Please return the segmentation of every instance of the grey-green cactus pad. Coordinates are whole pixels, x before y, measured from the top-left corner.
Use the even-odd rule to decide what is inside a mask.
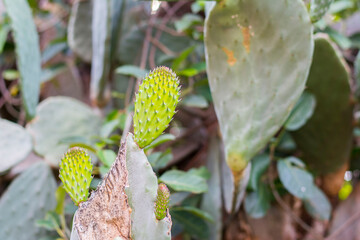
[[[245,1],[241,0],[225,0],[220,2],[213,8],[208,17],[206,23],[205,39],[208,76],[215,107],[225,145],[228,164],[233,171],[240,171],[244,169],[247,163],[270,139],[281,127],[303,90],[310,66],[313,49],[312,27],[309,16],[303,2],[299,0],[274,0],[270,1],[258,0]]]
[[[31,9],[27,0],[4,0],[3,2],[6,9],[6,12],[11,21],[11,26],[13,31],[12,35],[15,41],[17,60],[17,66],[21,75],[20,88],[21,88],[23,105],[26,111],[27,117],[34,118],[36,107],[38,103],[40,90],[41,68],[41,60],[39,43],[39,39],[35,23],[34,23]]]
[[[132,239],[141,240],[171,240],[171,218],[168,216],[158,222],[155,216],[155,206],[158,184],[157,178],[150,165],[143,150],[140,149],[138,145],[134,142],[133,135],[129,134],[126,139],[126,165],[128,172],[128,183],[129,185],[126,189],[126,193],[128,197],[129,204],[132,210],[131,215],[131,231]]]
[[[56,185],[55,180],[49,167],[43,162],[39,162],[30,167],[12,182],[0,200],[0,239],[9,240],[37,240],[44,236],[42,229],[36,227],[36,221],[44,218],[46,212],[54,208],[56,204],[55,195]]]
[[[80,57],[87,62],[91,62],[92,54],[92,24],[93,0],[87,0],[85,1],[75,1],[72,7],[68,28],[68,43],[71,49]]]
[[[99,134],[101,123],[101,118],[89,107],[83,103],[68,97],[51,97],[42,102],[38,105],[36,113],[37,117],[27,125],[27,129],[34,138],[35,150],[39,155],[44,156],[48,162],[57,167],[63,153],[68,149],[69,145],[61,142],[63,139],[76,136],[85,138],[90,141],[92,137]]]
[[[349,160],[352,142],[353,120],[353,106],[350,101],[351,96],[349,82],[349,75],[345,61],[339,55],[331,42],[327,38],[321,37],[317,37],[315,43],[315,48],[313,61],[307,83],[307,90],[315,95],[317,104],[313,115],[304,126],[297,131],[293,132],[292,134],[296,143],[303,153],[302,159],[314,170],[319,173],[326,173],[335,171]]]
[[[0,173],[6,171],[18,163],[26,158],[32,149],[32,143],[31,136],[27,133],[25,129],[19,125],[3,119],[0,119]]]

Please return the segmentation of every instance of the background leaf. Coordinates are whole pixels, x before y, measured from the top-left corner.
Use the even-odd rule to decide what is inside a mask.
[[[93,4],[93,0],[87,0],[83,1],[75,1],[72,7],[71,13],[68,26],[68,32],[67,37],[68,43],[71,49],[80,57],[87,62],[91,62],[92,56],[92,22]]]
[[[300,199],[304,199],[308,196],[308,192],[312,190],[313,184],[313,179],[312,175],[308,172],[296,166],[293,166],[289,158],[277,161],[277,167],[280,179],[285,188],[292,194]],[[292,158],[294,157],[290,157],[290,159]]]
[[[28,156],[32,149],[32,140],[30,135],[22,126],[0,118],[0,173],[6,171],[17,164],[23,160]]]
[[[293,131],[298,129],[303,126],[306,122],[312,115],[314,111],[316,103],[316,100],[313,94],[309,93],[305,91],[302,95],[297,103],[293,109],[285,124],[285,128],[290,131]]]
[[[50,168],[43,162],[39,162],[30,167],[12,182],[0,200],[0,239],[15,239],[38,240],[40,237],[45,236],[43,229],[35,226],[35,220],[44,218],[47,211],[51,210],[55,207],[56,203],[55,197],[56,183]]]
[[[325,194],[316,186],[315,185],[311,188],[310,193],[304,201],[304,204],[305,208],[309,214],[313,217],[317,219],[324,220],[329,220],[331,215],[332,209],[331,205]]]
[[[257,190],[259,182],[261,177],[268,167],[270,163],[270,159],[269,156],[265,154],[260,154],[262,155],[258,155],[252,160],[252,164],[249,182],[248,186],[252,189],[255,190]]]
[[[162,182],[176,191],[186,191],[194,193],[200,193],[205,192],[207,191],[207,187],[206,180],[203,178],[195,174],[190,172],[186,172],[178,170],[171,170],[166,172],[158,179]]]
[[[3,0],[8,14],[11,21],[11,25],[16,46],[17,61],[17,65],[21,75],[21,89],[23,102],[28,118],[31,118],[35,116],[35,110],[38,103],[40,90],[41,68],[41,59],[39,45],[38,35],[31,11],[27,1],[25,0]]]
[[[245,198],[244,205],[246,213],[252,217],[253,218],[261,218],[265,216],[270,206],[271,195],[270,190],[268,186],[262,183],[258,185],[257,191],[253,192],[247,194]]]
[[[71,137],[82,137],[91,142],[91,138],[99,134],[102,119],[92,111],[93,110],[81,102],[71,98],[65,97],[51,97],[41,102],[37,109],[37,118],[35,119],[27,125],[27,129],[34,139],[35,144],[34,149],[39,155],[44,156],[47,161],[54,166],[58,166],[58,163],[70,144],[68,143],[61,142],[63,139]]]

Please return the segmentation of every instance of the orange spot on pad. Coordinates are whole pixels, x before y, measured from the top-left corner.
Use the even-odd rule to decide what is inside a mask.
[[[251,38],[250,29],[249,27],[241,27],[241,29],[243,37],[243,45],[247,53],[251,52],[250,51],[251,42],[250,41]]]
[[[234,52],[224,47],[222,47],[223,52],[224,51],[228,58],[227,63],[231,66],[233,66],[237,61],[237,60],[234,56]]]

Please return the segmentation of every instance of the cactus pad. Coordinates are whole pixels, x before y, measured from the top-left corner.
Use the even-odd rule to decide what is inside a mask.
[[[92,178],[92,165],[90,156],[86,152],[86,151],[80,148],[71,148],[63,157],[60,164],[60,178],[64,185],[65,190],[67,191],[74,203],[78,206],[80,202],[86,201],[88,198],[88,193],[90,185]]]
[[[208,78],[220,127],[225,145],[227,163],[235,176],[235,181],[239,180],[247,164],[259,150],[263,148],[274,134],[278,131],[285,121],[303,90],[310,66],[313,49],[312,27],[309,16],[303,2],[299,0],[275,0],[271,1],[257,0],[246,1],[242,0],[225,0],[218,3],[211,11],[206,22],[205,40]]]
[[[131,215],[131,235],[132,239],[141,240],[171,240],[171,235],[170,231],[172,223],[169,214],[163,219],[159,221],[156,219],[155,212],[155,204],[157,199],[158,185],[158,181],[155,174],[152,169],[150,164],[147,159],[144,151],[140,149],[134,141],[133,137],[130,133],[126,139],[126,165],[128,172],[128,186],[126,189],[126,193],[128,197],[129,204],[132,210]]]
[[[110,170],[96,191],[94,191],[88,201],[79,204],[79,208],[75,214],[73,227],[72,240],[79,239],[93,240],[100,239],[114,239],[119,236],[123,239],[150,240],[171,240],[171,219],[169,214],[163,220],[157,220],[155,214],[155,210],[158,188],[158,182],[156,176],[151,167],[143,150],[134,142],[133,135],[129,134],[126,139],[122,144],[117,157]],[[165,189],[161,188],[161,192]],[[168,195],[164,192],[164,196]]]
[[[52,166],[57,167],[63,154],[69,147],[69,143],[63,143],[62,140],[71,137],[80,137],[85,139],[90,142],[93,142],[93,136],[99,135],[101,126],[102,120],[92,109],[83,103],[73,98],[59,96],[57,97],[50,97],[41,102],[36,109],[36,118],[30,122],[28,124],[26,128],[34,138],[34,149],[36,153],[44,157]]]
[[[47,211],[54,209],[56,205],[55,193],[56,189],[56,182],[48,165],[42,161],[34,164],[25,171],[12,182],[5,193],[2,196],[0,200],[0,239],[5,240],[38,240],[46,236],[45,230],[35,226],[36,221],[44,218]]]
[[[155,211],[156,218],[157,220],[161,220],[165,218],[166,216],[169,202],[170,192],[166,185],[164,183],[160,183],[158,186],[156,202]]]
[[[151,72],[142,82],[136,96],[134,118],[134,130],[135,140],[141,149],[148,145],[154,140],[166,129],[174,114],[176,106],[179,100],[180,90],[178,78],[172,70],[166,67],[158,67]]]
[[[336,171],[349,160],[352,144],[353,120],[353,106],[351,103],[350,78],[347,65],[334,44],[325,37],[317,36],[315,42],[315,48],[313,60],[307,84],[307,90],[315,96],[317,104],[314,112],[312,116],[302,128],[292,133],[296,144],[303,153],[302,158],[314,171],[320,174],[324,174]]]
[[[0,156],[2,156],[0,162],[0,173],[4,172],[8,170],[15,165],[23,160],[28,156],[32,149],[32,140],[30,134],[27,133],[23,127],[19,125],[9,121],[0,118]]]

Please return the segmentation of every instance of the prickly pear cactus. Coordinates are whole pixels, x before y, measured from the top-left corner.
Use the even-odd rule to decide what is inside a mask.
[[[155,210],[156,219],[159,220],[161,220],[165,218],[167,213],[168,207],[169,202],[170,192],[166,185],[164,183],[160,183],[158,186]]]
[[[288,116],[303,90],[310,66],[313,49],[312,28],[309,16],[303,2],[299,0],[275,0],[271,1],[257,0],[248,1],[240,0],[224,0],[216,4],[207,17],[205,28],[205,39],[207,70],[210,87],[225,146],[226,161],[234,176],[235,190],[241,184],[246,166],[259,150],[265,146],[270,139],[280,128]],[[233,193],[240,197],[238,190]],[[233,199],[233,203],[239,200]]]
[[[66,191],[77,206],[78,206],[80,202],[86,201],[88,198],[88,193],[90,185],[92,178],[92,167],[91,159],[84,149],[78,148],[71,148],[63,157],[60,163],[60,174],[59,176],[64,185]]]
[[[72,235],[72,240],[77,239],[84,240],[113,239],[117,237],[128,240],[132,239],[139,240],[171,240],[171,219],[169,214],[162,220],[156,220],[155,209],[158,193],[158,189],[157,178],[150,165],[143,150],[134,142],[133,135],[129,134],[121,147],[117,158],[109,172],[97,189],[91,196],[88,201],[79,204],[79,208],[74,217],[74,229]],[[168,195],[164,191],[164,196]]]
[[[240,0],[224,0],[214,7],[207,18],[205,40],[208,77],[216,111],[226,148],[226,159],[232,171],[236,173],[242,172],[251,158],[258,152],[281,127],[303,90],[311,62],[313,47],[312,26],[304,4],[301,0],[284,1],[280,0],[267,1],[261,0],[244,1]]]
[[[321,19],[326,13],[330,7],[330,6],[333,1],[334,0],[311,0],[310,11],[310,15],[312,22],[315,22]]]
[[[166,129],[174,114],[176,106],[179,100],[180,90],[178,78],[172,70],[166,67],[158,67],[151,72],[143,81],[139,88],[138,92],[136,96],[134,118],[134,130],[135,140],[141,148],[143,148],[148,145]]]
[[[131,235],[132,239],[141,240],[160,240],[171,239],[171,220],[170,215],[161,220],[157,220],[155,214],[155,204],[157,200],[158,185],[156,176],[151,167],[144,153],[134,141],[133,137],[130,133],[126,139],[126,164],[128,172],[128,181],[129,185],[126,189],[126,193],[129,201],[129,205],[132,210],[131,215]]]
[[[54,208],[56,204],[55,195],[56,187],[56,183],[50,168],[44,163],[44,162],[40,162],[33,165],[14,180],[0,199],[0,239],[9,240],[38,240],[45,236],[43,230],[35,226],[36,220],[43,219],[45,216],[46,212]]]
[[[353,105],[351,102],[351,95],[349,82],[350,78],[348,71],[348,67],[336,48],[327,37],[320,35],[316,37],[313,61],[307,83],[307,90],[313,94],[316,98],[317,103],[313,115],[302,128],[292,133],[297,146],[302,150],[303,154],[302,159],[314,170],[318,173],[322,174],[336,171],[349,160],[352,143],[353,121]]]

